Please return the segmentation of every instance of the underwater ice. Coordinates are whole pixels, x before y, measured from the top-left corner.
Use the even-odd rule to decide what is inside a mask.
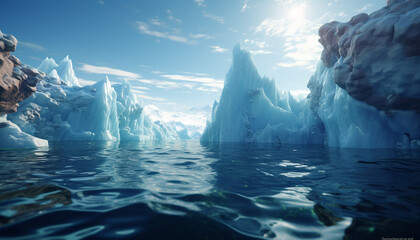
[[[58,67],[53,59],[47,58],[39,67],[43,70],[49,72],[46,78],[37,85],[37,92],[27,99],[21,102],[17,112],[13,114],[8,115],[8,119],[20,127],[22,131],[37,137],[51,141],[103,141],[134,140],[172,140],[179,139],[179,135],[174,129],[159,121],[152,121],[144,112],[144,107],[131,90],[131,85],[127,82],[112,85],[108,78],[89,86],[79,87],[70,60],[67,56]]]
[[[273,80],[264,77],[260,77],[248,51],[242,50],[238,44],[233,50],[233,59],[231,67],[226,77],[224,88],[219,103],[214,103],[211,121],[207,123],[206,128],[201,138],[201,142],[241,142],[264,143],[315,144],[320,144],[324,143],[334,147],[359,148],[391,148],[395,147],[408,148],[419,148],[420,135],[420,115],[414,111],[393,111],[391,115],[379,110],[373,106],[357,100],[352,97],[335,83],[332,68],[326,68],[321,60],[317,69],[307,86],[312,90],[307,99],[297,100],[288,92],[282,92],[278,91]]]

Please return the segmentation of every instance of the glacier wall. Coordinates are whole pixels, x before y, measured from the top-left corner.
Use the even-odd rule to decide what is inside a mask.
[[[420,115],[414,111],[394,111],[390,114],[366,103],[358,100],[349,95],[344,89],[339,87],[335,82],[333,75],[333,69],[325,67],[321,61],[313,78],[312,77],[308,85],[312,90],[308,97],[309,101],[312,106],[313,110],[325,127],[325,143],[333,147],[358,148],[419,148]]]
[[[131,85],[127,82],[112,85],[108,78],[88,86],[80,87],[72,67],[71,61],[67,56],[58,66],[52,58],[46,58],[38,68],[50,72],[37,87],[37,91],[29,98],[21,102],[21,106],[15,114],[7,116],[9,120],[21,128],[24,132],[49,141],[93,141],[146,140],[172,140],[179,139],[177,132],[163,123],[153,121],[144,113],[142,104],[131,90]]]
[[[252,60],[249,52],[241,49],[239,45],[236,45],[233,50],[233,59],[231,67],[226,76],[224,86],[219,103],[214,103],[211,122],[208,122],[205,130],[201,138],[201,142],[267,142],[290,143],[323,143],[323,126],[315,118],[317,117],[310,110],[306,99],[299,101],[295,99],[289,92],[282,92],[278,91],[273,80],[260,76]]]
[[[225,84],[219,103],[214,103],[211,121],[207,123],[206,128],[201,138],[201,142],[241,142],[264,143],[315,144],[325,143],[333,147],[358,148],[419,148],[420,116],[417,111],[395,110],[386,112],[353,97],[344,89],[336,84],[334,76],[334,69],[326,67],[322,61],[319,62],[316,72],[307,84],[311,91],[306,100],[296,100],[289,92],[281,92],[277,90],[274,81],[259,76],[251,58],[250,53],[235,45],[232,65],[226,77]]]

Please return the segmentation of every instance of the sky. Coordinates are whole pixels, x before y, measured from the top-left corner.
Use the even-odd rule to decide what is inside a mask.
[[[67,55],[72,59],[75,72],[81,83],[85,85],[104,79],[106,74],[112,82],[129,81],[137,95],[147,104],[153,103],[166,110],[184,111],[190,108],[210,105],[220,97],[225,77],[231,62],[231,50],[237,42],[250,51],[260,74],[276,80],[277,87],[281,90],[305,90],[307,83],[314,71],[323,47],[318,42],[318,28],[331,20],[346,22],[353,16],[362,12],[370,13],[386,6],[386,0],[211,0],[142,0],[76,0],[68,1],[46,0],[15,0],[2,3],[2,12],[0,16],[0,30],[15,36],[19,42],[15,55],[25,63],[37,67],[45,57],[52,57],[58,62]]]

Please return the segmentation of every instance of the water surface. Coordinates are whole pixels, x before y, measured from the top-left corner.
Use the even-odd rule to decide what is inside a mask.
[[[380,239],[386,237],[420,237],[420,153],[415,151],[334,149],[321,146],[255,146],[244,144],[202,145],[197,141],[178,141],[169,143],[140,143],[130,142],[114,143],[82,142],[52,143],[49,149],[18,151],[0,151],[0,239],[7,239],[178,239]]]

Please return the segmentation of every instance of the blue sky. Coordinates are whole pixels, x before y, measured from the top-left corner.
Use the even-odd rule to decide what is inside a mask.
[[[164,109],[180,110],[212,104],[214,100],[219,98],[223,85],[223,81],[231,61],[231,49],[237,42],[249,49],[261,74],[275,79],[278,88],[282,90],[299,90],[306,89],[306,84],[315,69],[322,47],[318,42],[317,30],[324,23],[334,20],[344,22],[360,12],[370,13],[386,5],[386,0],[234,0],[162,0],[146,1],[124,0],[76,0],[68,1],[48,0],[30,1],[15,0],[2,3],[2,9],[9,9],[0,13],[0,31],[12,34],[20,41],[15,55],[25,63],[37,67],[45,57],[52,57],[58,62],[68,54],[72,60],[76,74],[85,83],[104,79],[106,73],[112,82],[130,80],[137,94],[147,103],[153,102]]]

